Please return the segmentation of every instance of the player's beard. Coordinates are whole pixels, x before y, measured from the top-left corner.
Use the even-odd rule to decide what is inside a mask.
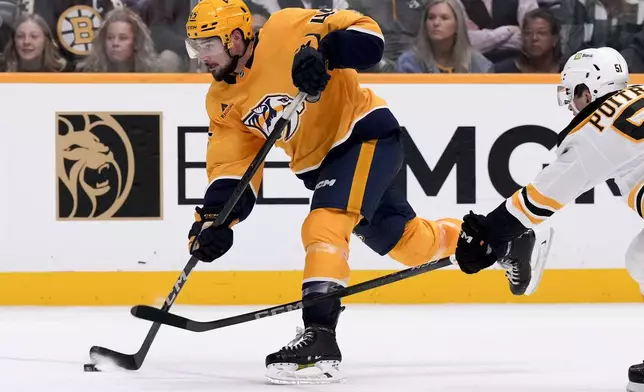
[[[219,82],[223,81],[226,77],[234,72],[237,67],[239,60],[241,56],[236,55],[231,57],[230,62],[222,69],[218,71],[213,71],[211,73],[215,80]]]

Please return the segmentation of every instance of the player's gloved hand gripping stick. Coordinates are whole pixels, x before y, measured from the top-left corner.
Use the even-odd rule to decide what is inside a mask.
[[[221,225],[226,220],[273,146],[281,136],[283,130],[289,122],[292,115],[303,102],[308,95],[304,92],[300,91],[290,104],[285,109],[282,117],[278,119],[273,130],[241,179],[230,198],[229,198],[214,222],[206,222],[203,227],[204,228],[211,224],[217,226]],[[153,323],[140,349],[134,354],[125,354],[100,346],[93,346],[90,350],[90,357],[93,363],[85,365],[85,371],[99,371],[95,365],[105,358],[120,367],[129,370],[138,370],[141,366],[161,325],[158,321]],[[161,312],[168,312],[182,289],[192,271],[199,261],[196,257],[192,256],[175,283],[162,308],[157,310]]]

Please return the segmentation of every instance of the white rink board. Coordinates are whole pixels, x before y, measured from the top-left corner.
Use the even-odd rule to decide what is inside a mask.
[[[187,259],[187,232],[191,225],[194,205],[178,205],[178,128],[208,125],[204,102],[207,84],[14,84],[1,86],[7,93],[0,95],[2,141],[0,145],[0,240],[0,271],[157,271],[182,269]],[[556,106],[555,85],[382,84],[368,85],[387,100],[391,109],[408,132],[432,170],[458,127],[475,127],[476,163],[476,204],[456,204],[456,167],[452,170],[437,196],[427,197],[412,172],[408,171],[408,198],[419,215],[430,219],[448,216],[462,217],[469,209],[486,214],[504,199],[493,186],[488,173],[488,158],[493,144],[504,132],[518,126],[537,125],[557,132],[570,122],[571,113]],[[56,216],[56,112],[162,112],[162,151],[162,220],[110,221],[57,221]],[[562,269],[622,268],[624,252],[630,241],[641,229],[641,220],[602,184],[595,193],[595,203],[570,205],[550,220],[557,230],[549,267]],[[250,218],[236,228],[236,244],[225,258],[216,263],[199,266],[203,270],[294,270],[302,268],[304,254],[300,241],[300,227],[309,209],[305,205],[257,205]],[[517,183],[526,184],[555,154],[539,144],[529,143],[518,147],[510,157],[509,171]],[[287,169],[266,169],[263,196],[274,198],[310,197],[310,193]],[[385,257],[380,257],[355,239],[350,262],[352,269],[378,270],[399,268],[398,264]],[[204,170],[192,169],[186,174],[186,195],[200,198],[207,183]],[[191,135],[186,138],[186,160],[205,160],[205,135]],[[286,161],[286,156],[280,151],[272,151],[268,161]]]

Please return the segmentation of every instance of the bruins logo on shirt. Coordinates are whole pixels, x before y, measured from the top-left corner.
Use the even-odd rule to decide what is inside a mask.
[[[60,17],[57,26],[57,31],[60,43],[66,50],[74,54],[83,56],[88,55],[97,32],[102,23],[102,18],[99,12],[90,6],[80,5],[68,8]]]
[[[161,141],[160,114],[149,114],[129,113],[121,114],[99,113],[57,113],[57,122],[56,161],[58,181],[58,219],[161,218],[161,176],[160,145]]]
[[[243,120],[243,122],[246,126],[257,130],[268,137],[273,131],[278,119],[282,117],[285,108],[289,105],[293,98],[285,94],[266,95],[257,106],[252,108]],[[304,101],[296,110],[283,132],[282,140],[286,141],[290,140],[297,131],[300,123],[300,117],[305,109]]]

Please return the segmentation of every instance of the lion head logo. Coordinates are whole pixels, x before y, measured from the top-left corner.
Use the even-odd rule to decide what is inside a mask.
[[[110,218],[119,210],[127,198],[132,188],[135,170],[133,148],[122,126],[109,114],[100,113],[58,114],[57,157],[57,170],[59,182],[59,217],[64,218]]]
[[[253,128],[261,132],[267,137],[272,133],[276,124],[278,119],[282,117],[284,110],[293,99],[289,96],[284,94],[278,95],[268,95],[263,98],[260,103],[251,109],[242,122],[248,127]],[[305,108],[304,101],[299,107],[298,107],[283,131],[282,140],[287,141],[291,139],[298,129],[300,121],[300,117]]]

